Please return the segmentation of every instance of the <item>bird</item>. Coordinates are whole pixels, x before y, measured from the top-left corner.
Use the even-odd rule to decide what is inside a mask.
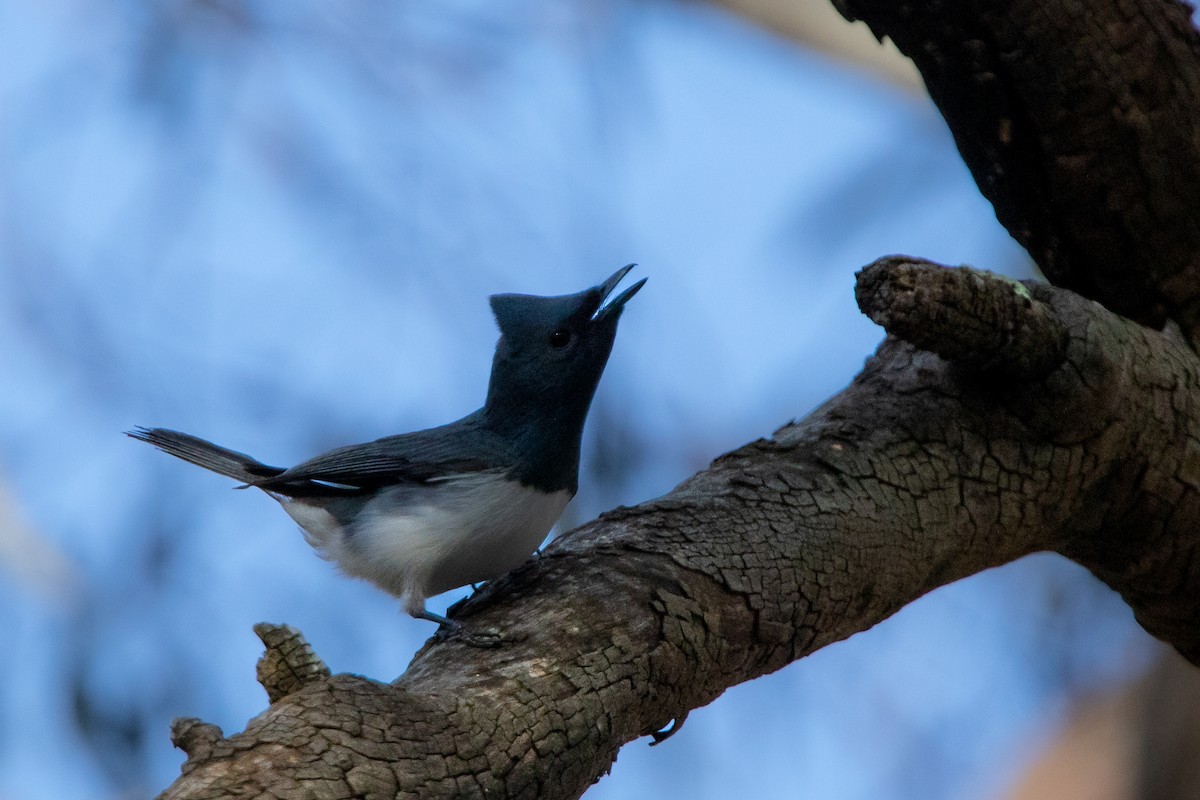
[[[309,545],[348,575],[369,581],[400,600],[406,613],[453,631],[462,629],[458,622],[426,610],[426,599],[448,590],[500,577],[525,561],[537,549],[577,491],[582,434],[589,408],[614,344],[618,323],[625,305],[645,285],[646,277],[609,299],[634,264],[628,264],[598,285],[572,295],[496,294],[489,301],[499,331],[484,406],[460,419],[440,426],[338,448],[288,468],[267,465],[250,456],[188,434],[164,428],[136,427],[125,434],[188,462],[267,493],[299,525]]]

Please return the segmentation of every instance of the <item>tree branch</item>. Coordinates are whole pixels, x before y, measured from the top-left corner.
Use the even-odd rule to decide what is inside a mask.
[[[1067,331],[1048,306],[1035,300],[1020,282],[973,270],[947,270],[922,260],[894,255],[878,260],[860,273],[857,290],[858,303],[865,314],[891,334],[970,369],[1022,379],[1040,378],[1061,364],[1066,355]]]
[[[1165,317],[1175,318],[1194,342],[1200,341],[1200,40],[1186,4],[1172,0],[1020,0],[1011,3],[994,0],[832,0],[846,19],[864,21],[879,38],[888,37],[916,63],[982,193],[992,202],[999,220],[1028,251],[1051,282],[1078,291],[1129,317],[1160,327]]]
[[[853,384],[806,419],[721,458],[659,500],[613,512],[556,540],[544,554],[461,604],[457,614],[466,624],[499,628],[507,637],[501,648],[481,651],[453,638],[426,644],[397,683],[388,686],[357,677],[316,675],[228,740],[204,739],[165,798],[212,797],[243,790],[290,798],[303,780],[307,796],[574,797],[606,771],[623,743],[659,730],[724,691],[873,625],[937,586],[1040,550],[1060,551],[1088,566],[1125,596],[1146,628],[1171,642],[1193,662],[1200,660],[1200,543],[1193,534],[1200,521],[1200,360],[1178,340],[1136,325],[1064,290],[1028,284],[1036,308],[1068,331],[1063,362],[1039,380],[1027,381],[953,362],[890,337]],[[981,307],[1003,307],[1015,295],[1010,281],[923,264],[925,286],[972,284]]]
[[[1054,550],[1085,565],[1127,598],[1142,626],[1200,664],[1200,359],[1185,343],[1119,316],[1070,291],[897,258],[864,270],[858,290],[863,309],[893,332],[852,385],[804,420],[728,454],[657,501],[612,512],[557,539],[544,555],[487,587],[457,609],[463,623],[505,631],[502,647],[482,651],[452,637],[427,643],[402,677],[389,686],[353,676],[331,676],[295,635],[269,637],[264,682],[276,702],[234,737],[192,719],[176,725],[175,740],[190,753],[182,775],[163,798],[212,797],[252,793],[265,797],[575,797],[607,770],[621,745],[640,736],[673,732],[686,714],[724,691],[873,625],[934,588],[1035,551]],[[835,0],[840,10],[891,37],[917,63],[969,166],[1002,221],[1052,279],[1138,321],[1157,325],[1170,315],[1200,342],[1200,44],[1182,5],[1164,0],[896,2]]]

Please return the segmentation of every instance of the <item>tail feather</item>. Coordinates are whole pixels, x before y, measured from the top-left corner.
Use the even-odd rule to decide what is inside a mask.
[[[283,472],[282,468],[266,465],[245,454],[224,448],[194,436],[167,429],[139,427],[125,433],[132,438],[148,443],[169,454],[196,465],[247,484],[253,484],[266,478],[273,477]]]

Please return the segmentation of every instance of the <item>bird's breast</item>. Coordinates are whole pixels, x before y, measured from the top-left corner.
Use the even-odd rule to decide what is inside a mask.
[[[344,525],[339,536],[327,538],[323,551],[347,572],[367,579],[398,596],[414,590],[428,596],[470,583],[498,577],[526,560],[544,539],[571,498],[569,491],[547,493],[511,480],[499,472],[452,476],[426,484],[384,488]]]

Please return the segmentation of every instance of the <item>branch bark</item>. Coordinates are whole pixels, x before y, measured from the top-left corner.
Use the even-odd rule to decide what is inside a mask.
[[[544,555],[477,594],[457,611],[464,623],[503,630],[507,640],[497,650],[480,650],[452,638],[428,644],[392,686],[350,676],[316,677],[229,739],[205,739],[165,798],[210,797],[251,790],[272,797],[308,796],[575,797],[608,769],[621,744],[661,729],[732,685],[778,669],[816,649],[870,627],[935,587],[1040,550],[1054,550],[1085,564],[1125,596],[1146,629],[1169,640],[1193,662],[1200,661],[1200,539],[1200,360],[1180,339],[1141,327],[1067,291],[971,273],[986,296],[1029,298],[1033,314],[1052,316],[1068,333],[1061,362],[1039,380],[1022,381],[985,367],[995,356],[955,363],[890,336],[853,384],[805,420],[723,457],[660,500],[611,513],[556,540]],[[908,261],[927,295],[943,306],[962,296],[960,272]],[[901,274],[892,262],[866,269],[859,285]]]
[[[1200,358],[1183,337],[1145,327],[1175,317],[1194,342],[1200,326],[1200,136],[1196,36],[1181,5],[1151,0],[888,3],[877,0],[835,0],[842,13],[864,19],[914,57],[996,214],[1060,287],[1024,284],[902,257],[883,260],[859,274],[859,304],[891,334],[855,381],[809,417],[724,456],[659,500],[613,511],[557,540],[544,555],[484,589],[457,610],[462,622],[505,631],[501,647],[483,651],[453,638],[429,642],[394,684],[332,675],[293,634],[274,632],[262,674],[275,702],[242,733],[229,737],[193,719],[176,725],[176,741],[190,753],[181,777],[162,798],[219,797],[252,792],[265,797],[575,797],[607,771],[621,745],[639,736],[672,732],[689,712],[726,690],[873,625],[937,586],[1045,549],[1081,562],[1126,598],[1142,625],[1200,664]]]

